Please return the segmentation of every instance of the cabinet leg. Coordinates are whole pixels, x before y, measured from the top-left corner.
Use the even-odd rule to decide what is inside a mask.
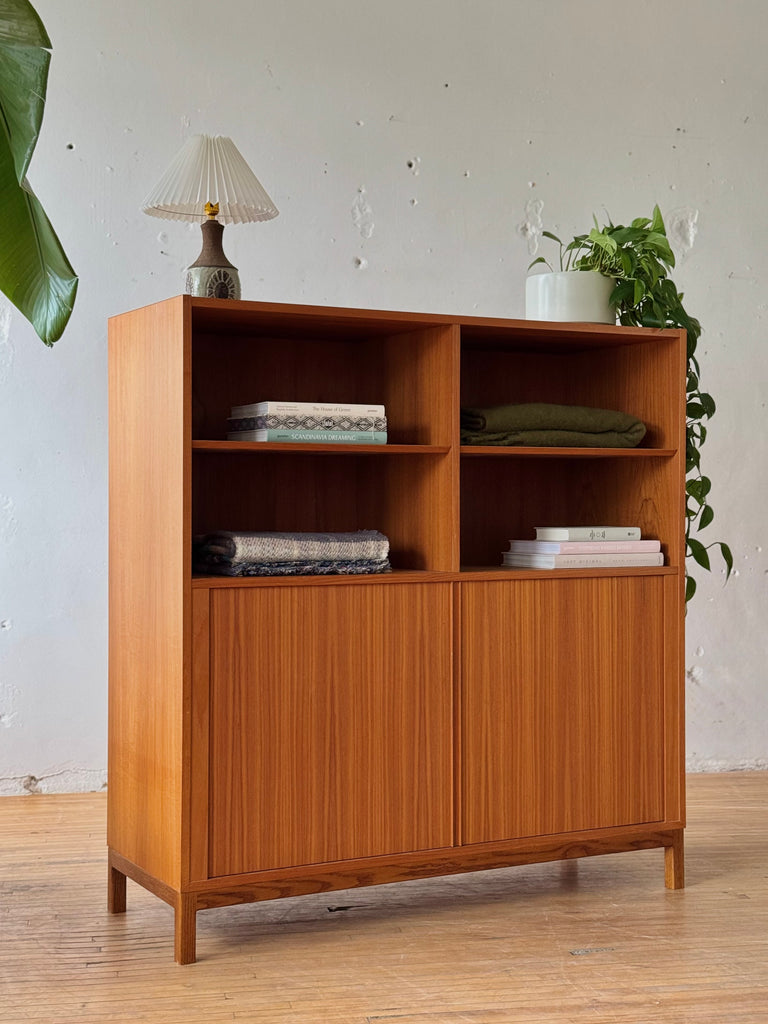
[[[182,893],[177,896],[175,908],[175,961],[179,964],[190,964],[196,962],[196,924],[197,902],[196,894]]]
[[[126,876],[110,863],[108,870],[108,911],[112,914],[118,914],[125,913],[126,909]]]
[[[685,886],[684,867],[684,845],[683,830],[678,830],[673,835],[673,841],[671,845],[665,847],[664,851],[665,857],[665,886],[670,889],[681,889]]]

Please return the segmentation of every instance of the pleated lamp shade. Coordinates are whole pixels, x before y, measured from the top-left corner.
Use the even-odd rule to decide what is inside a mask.
[[[158,183],[142,203],[143,212],[156,217],[197,222],[206,221],[205,203],[219,204],[218,219],[221,224],[263,221],[277,217],[278,210],[230,138],[222,136],[195,135],[190,137],[178,153]]]

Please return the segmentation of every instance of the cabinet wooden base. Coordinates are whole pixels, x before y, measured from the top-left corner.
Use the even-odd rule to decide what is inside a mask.
[[[118,914],[126,910],[125,883],[127,876],[172,906],[175,914],[174,960],[181,965],[196,961],[196,915],[198,910],[445,875],[662,847],[665,852],[665,886],[673,890],[684,886],[684,857],[683,832],[681,828],[654,830],[643,829],[608,830],[430,851],[388,857],[271,871],[192,882],[181,892],[152,876],[113,850],[109,850],[109,912]]]

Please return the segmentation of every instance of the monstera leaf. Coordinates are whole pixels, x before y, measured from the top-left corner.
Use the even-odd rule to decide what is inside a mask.
[[[26,180],[26,174],[38,137],[43,116],[50,55],[50,41],[39,17],[28,0],[0,0],[0,289],[33,325],[41,340],[50,346],[60,337],[69,319],[75,299],[78,280],[43,209]]]

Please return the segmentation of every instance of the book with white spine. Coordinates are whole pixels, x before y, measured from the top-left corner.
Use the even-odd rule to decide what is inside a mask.
[[[641,539],[641,531],[639,527],[633,526],[584,526],[550,527],[536,527],[536,539],[551,541],[604,541],[637,540]]]
[[[251,430],[231,431],[227,433],[227,440],[234,441],[285,443],[352,444],[372,444],[383,445],[387,443],[387,433],[376,431],[344,431],[322,430],[259,429]]]
[[[305,413],[268,413],[247,417],[230,417],[227,421],[227,428],[230,432],[246,430],[300,430],[318,430],[372,432],[387,433],[387,420],[385,416],[377,416],[350,414],[340,414],[336,415]]]
[[[343,415],[378,417],[385,417],[385,406],[380,404],[308,402],[291,402],[270,400],[250,404],[238,405],[231,407],[230,417],[235,418],[249,417],[273,413],[277,415],[302,415],[309,414],[317,416],[326,416],[337,417]]]
[[[543,569],[574,568],[610,568],[660,566],[664,565],[664,555],[660,552],[635,553],[577,554],[519,554],[504,552],[502,565],[509,568]]]

